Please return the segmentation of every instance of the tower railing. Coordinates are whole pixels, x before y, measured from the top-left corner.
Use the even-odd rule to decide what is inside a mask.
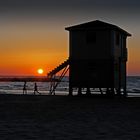
[[[66,60],[54,69],[47,74],[47,76],[50,80],[50,95],[55,95],[55,91],[58,85],[62,80],[65,75],[69,69],[69,58]],[[56,74],[61,71],[62,70],[63,70],[57,81],[55,80],[52,79],[56,79]]]

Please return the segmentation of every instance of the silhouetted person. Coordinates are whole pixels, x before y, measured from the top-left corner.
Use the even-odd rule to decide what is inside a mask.
[[[34,94],[37,93],[41,94],[38,92],[38,88],[36,82],[34,85]]]
[[[26,82],[25,80],[23,87],[23,94],[27,94],[26,83]]]

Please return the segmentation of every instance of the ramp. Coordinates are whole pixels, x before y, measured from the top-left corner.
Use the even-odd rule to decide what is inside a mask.
[[[55,90],[58,85],[61,81],[67,72],[69,68],[69,58],[66,60],[54,69],[47,74],[47,76],[49,79],[53,79],[51,80],[50,81],[50,94],[53,95],[51,94],[55,95]],[[61,71],[62,70],[63,70],[58,80],[56,81],[52,80],[55,79],[57,78],[55,78],[57,73]]]

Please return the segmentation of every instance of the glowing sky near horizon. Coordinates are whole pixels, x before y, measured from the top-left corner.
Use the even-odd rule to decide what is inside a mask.
[[[93,0],[73,0],[69,1],[63,0],[23,0],[1,0],[0,3],[0,75],[37,75],[36,70],[40,67],[44,69],[44,74],[45,74],[60,63],[64,61],[68,56],[68,33],[65,29],[65,27],[89,21],[96,20],[100,20],[114,24],[128,31],[132,36],[127,41],[129,53],[128,62],[128,75],[140,75],[140,38],[139,40],[140,32],[140,21],[139,17],[140,9],[140,1],[136,0],[131,1],[131,0]]]

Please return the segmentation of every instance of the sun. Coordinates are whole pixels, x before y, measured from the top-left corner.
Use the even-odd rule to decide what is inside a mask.
[[[40,68],[40,69],[37,70],[38,74],[43,74],[44,70]]]

